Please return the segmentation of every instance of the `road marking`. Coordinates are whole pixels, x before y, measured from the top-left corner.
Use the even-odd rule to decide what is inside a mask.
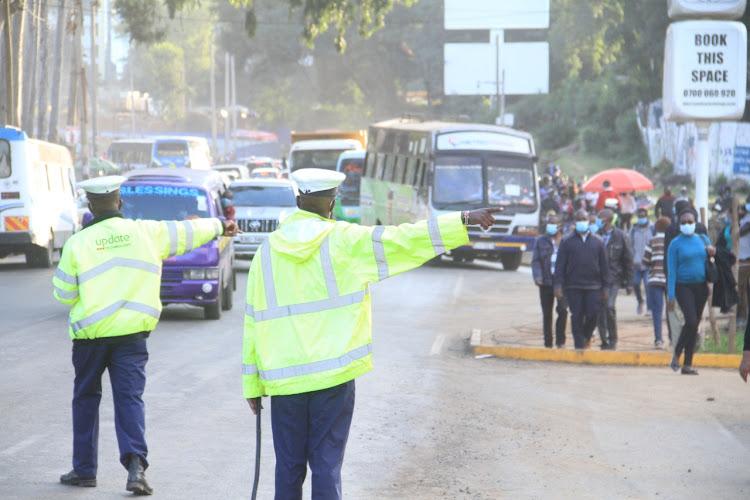
[[[439,355],[442,349],[442,347],[445,341],[446,336],[443,334],[439,335],[438,335],[433,343],[430,351],[430,355]]]
[[[5,449],[0,452],[0,454],[5,455],[13,455],[22,450],[28,447],[38,441],[44,437],[43,435],[32,435],[32,436],[21,441],[16,444]]]
[[[461,274],[456,282],[456,283],[454,287],[452,296],[453,298],[452,303],[454,304],[457,302],[458,298],[461,294],[463,286],[463,282],[464,278],[463,274]]]

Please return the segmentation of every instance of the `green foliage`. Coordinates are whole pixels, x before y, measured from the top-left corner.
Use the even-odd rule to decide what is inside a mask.
[[[558,149],[571,143],[576,138],[577,132],[576,128],[570,123],[560,120],[543,123],[536,131],[534,138],[538,149],[543,150],[547,150]]]
[[[183,49],[169,42],[162,42],[151,46],[143,56],[139,70],[144,75],[150,75],[150,80],[143,88],[147,90],[162,101],[164,105],[163,114],[168,121],[174,121],[184,116],[185,108],[185,98],[187,90],[185,83],[185,76],[183,62]]]
[[[711,335],[707,335],[699,352],[723,354],[728,354],[730,344],[728,335],[724,333],[719,333],[719,344],[715,343]],[[742,353],[744,345],[744,331],[738,330],[735,335],[734,348],[733,353]],[[730,317],[730,321],[735,319]]]

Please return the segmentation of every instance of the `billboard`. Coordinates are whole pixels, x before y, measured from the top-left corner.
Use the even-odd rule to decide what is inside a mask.
[[[457,43],[459,44],[444,44],[444,95],[495,95],[497,91],[497,48],[495,44]],[[549,93],[549,46],[547,42],[529,42],[527,43],[503,43],[500,48],[500,79],[506,77],[502,90],[505,95],[517,95]]]
[[[549,29],[549,0],[444,0],[444,26],[446,30],[521,29]]]

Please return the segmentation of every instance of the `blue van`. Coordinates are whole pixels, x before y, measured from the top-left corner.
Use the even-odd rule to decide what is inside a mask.
[[[123,204],[122,211],[124,217],[131,219],[174,220],[188,220],[192,218],[224,218],[220,200],[221,196],[226,188],[219,173],[214,171],[205,171],[182,168],[152,168],[132,171],[123,174],[129,179],[121,185],[120,193]],[[233,268],[235,256],[232,238],[221,236],[184,255],[171,257],[163,261],[161,285],[161,300],[163,304],[183,303],[203,307],[205,319],[219,319],[222,311],[231,310],[233,303],[233,293],[236,288],[236,281]]]

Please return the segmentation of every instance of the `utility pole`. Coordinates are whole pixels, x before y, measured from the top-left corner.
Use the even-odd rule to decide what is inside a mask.
[[[39,72],[39,94],[38,105],[37,128],[37,137],[44,138],[47,133],[47,125],[46,120],[48,109],[48,90],[49,82],[48,78],[49,66],[48,62],[49,42],[48,2],[43,0],[40,3],[40,9],[39,13],[40,19],[39,34],[40,57],[39,63],[40,67]]]
[[[230,56],[228,52],[225,52],[225,72],[224,70],[225,78],[225,111],[222,115],[224,119],[224,136],[225,156],[229,158],[230,142],[230,130],[229,115],[228,115],[230,104]]]
[[[131,108],[131,137],[134,138],[136,137],[136,127],[135,104],[134,77],[133,72],[134,74],[132,54],[129,66],[130,80],[130,88],[129,93]]]
[[[212,43],[210,58],[210,104],[211,122],[212,144],[215,157],[219,157],[218,150],[217,138],[216,105],[215,80],[215,48]]]
[[[18,125],[17,120],[17,114],[15,110],[15,84],[13,60],[12,39],[11,28],[12,30],[10,0],[4,0],[5,32],[5,53],[3,56],[5,60],[6,90],[6,123],[9,125]]]
[[[91,146],[92,157],[97,158],[98,156],[98,104],[98,72],[96,55],[97,49],[96,38],[97,32],[96,11],[99,4],[98,0],[93,0],[91,4],[91,22],[90,26],[91,34],[91,76],[92,80],[91,85],[92,109],[92,148]]]
[[[82,40],[84,24],[83,7],[82,0],[76,0],[76,29],[75,38],[77,57],[78,57],[77,64],[80,69],[81,103],[80,135],[81,147],[80,159],[82,166],[82,175],[84,179],[90,178],[89,159],[89,151],[87,121],[86,71],[83,59],[83,53]]]
[[[47,141],[52,142],[57,142],[58,138],[58,122],[60,103],[61,79],[63,56],[63,46],[65,27],[65,0],[59,0],[56,30],[54,61],[53,62],[54,67],[52,73],[53,74],[50,92],[50,116],[47,134]]]
[[[231,57],[231,83],[232,105],[232,127],[233,131],[232,138],[232,147],[236,157],[237,147],[237,112],[236,85],[235,62],[235,58],[233,54]]]
[[[67,27],[67,31],[72,35],[72,43],[69,48],[71,57],[70,60],[70,72],[68,100],[67,125],[74,127],[78,122],[77,117],[78,61],[79,61],[78,50],[78,44],[76,43],[78,20],[80,13],[77,9],[79,0],[73,0],[73,19],[69,20]]]

